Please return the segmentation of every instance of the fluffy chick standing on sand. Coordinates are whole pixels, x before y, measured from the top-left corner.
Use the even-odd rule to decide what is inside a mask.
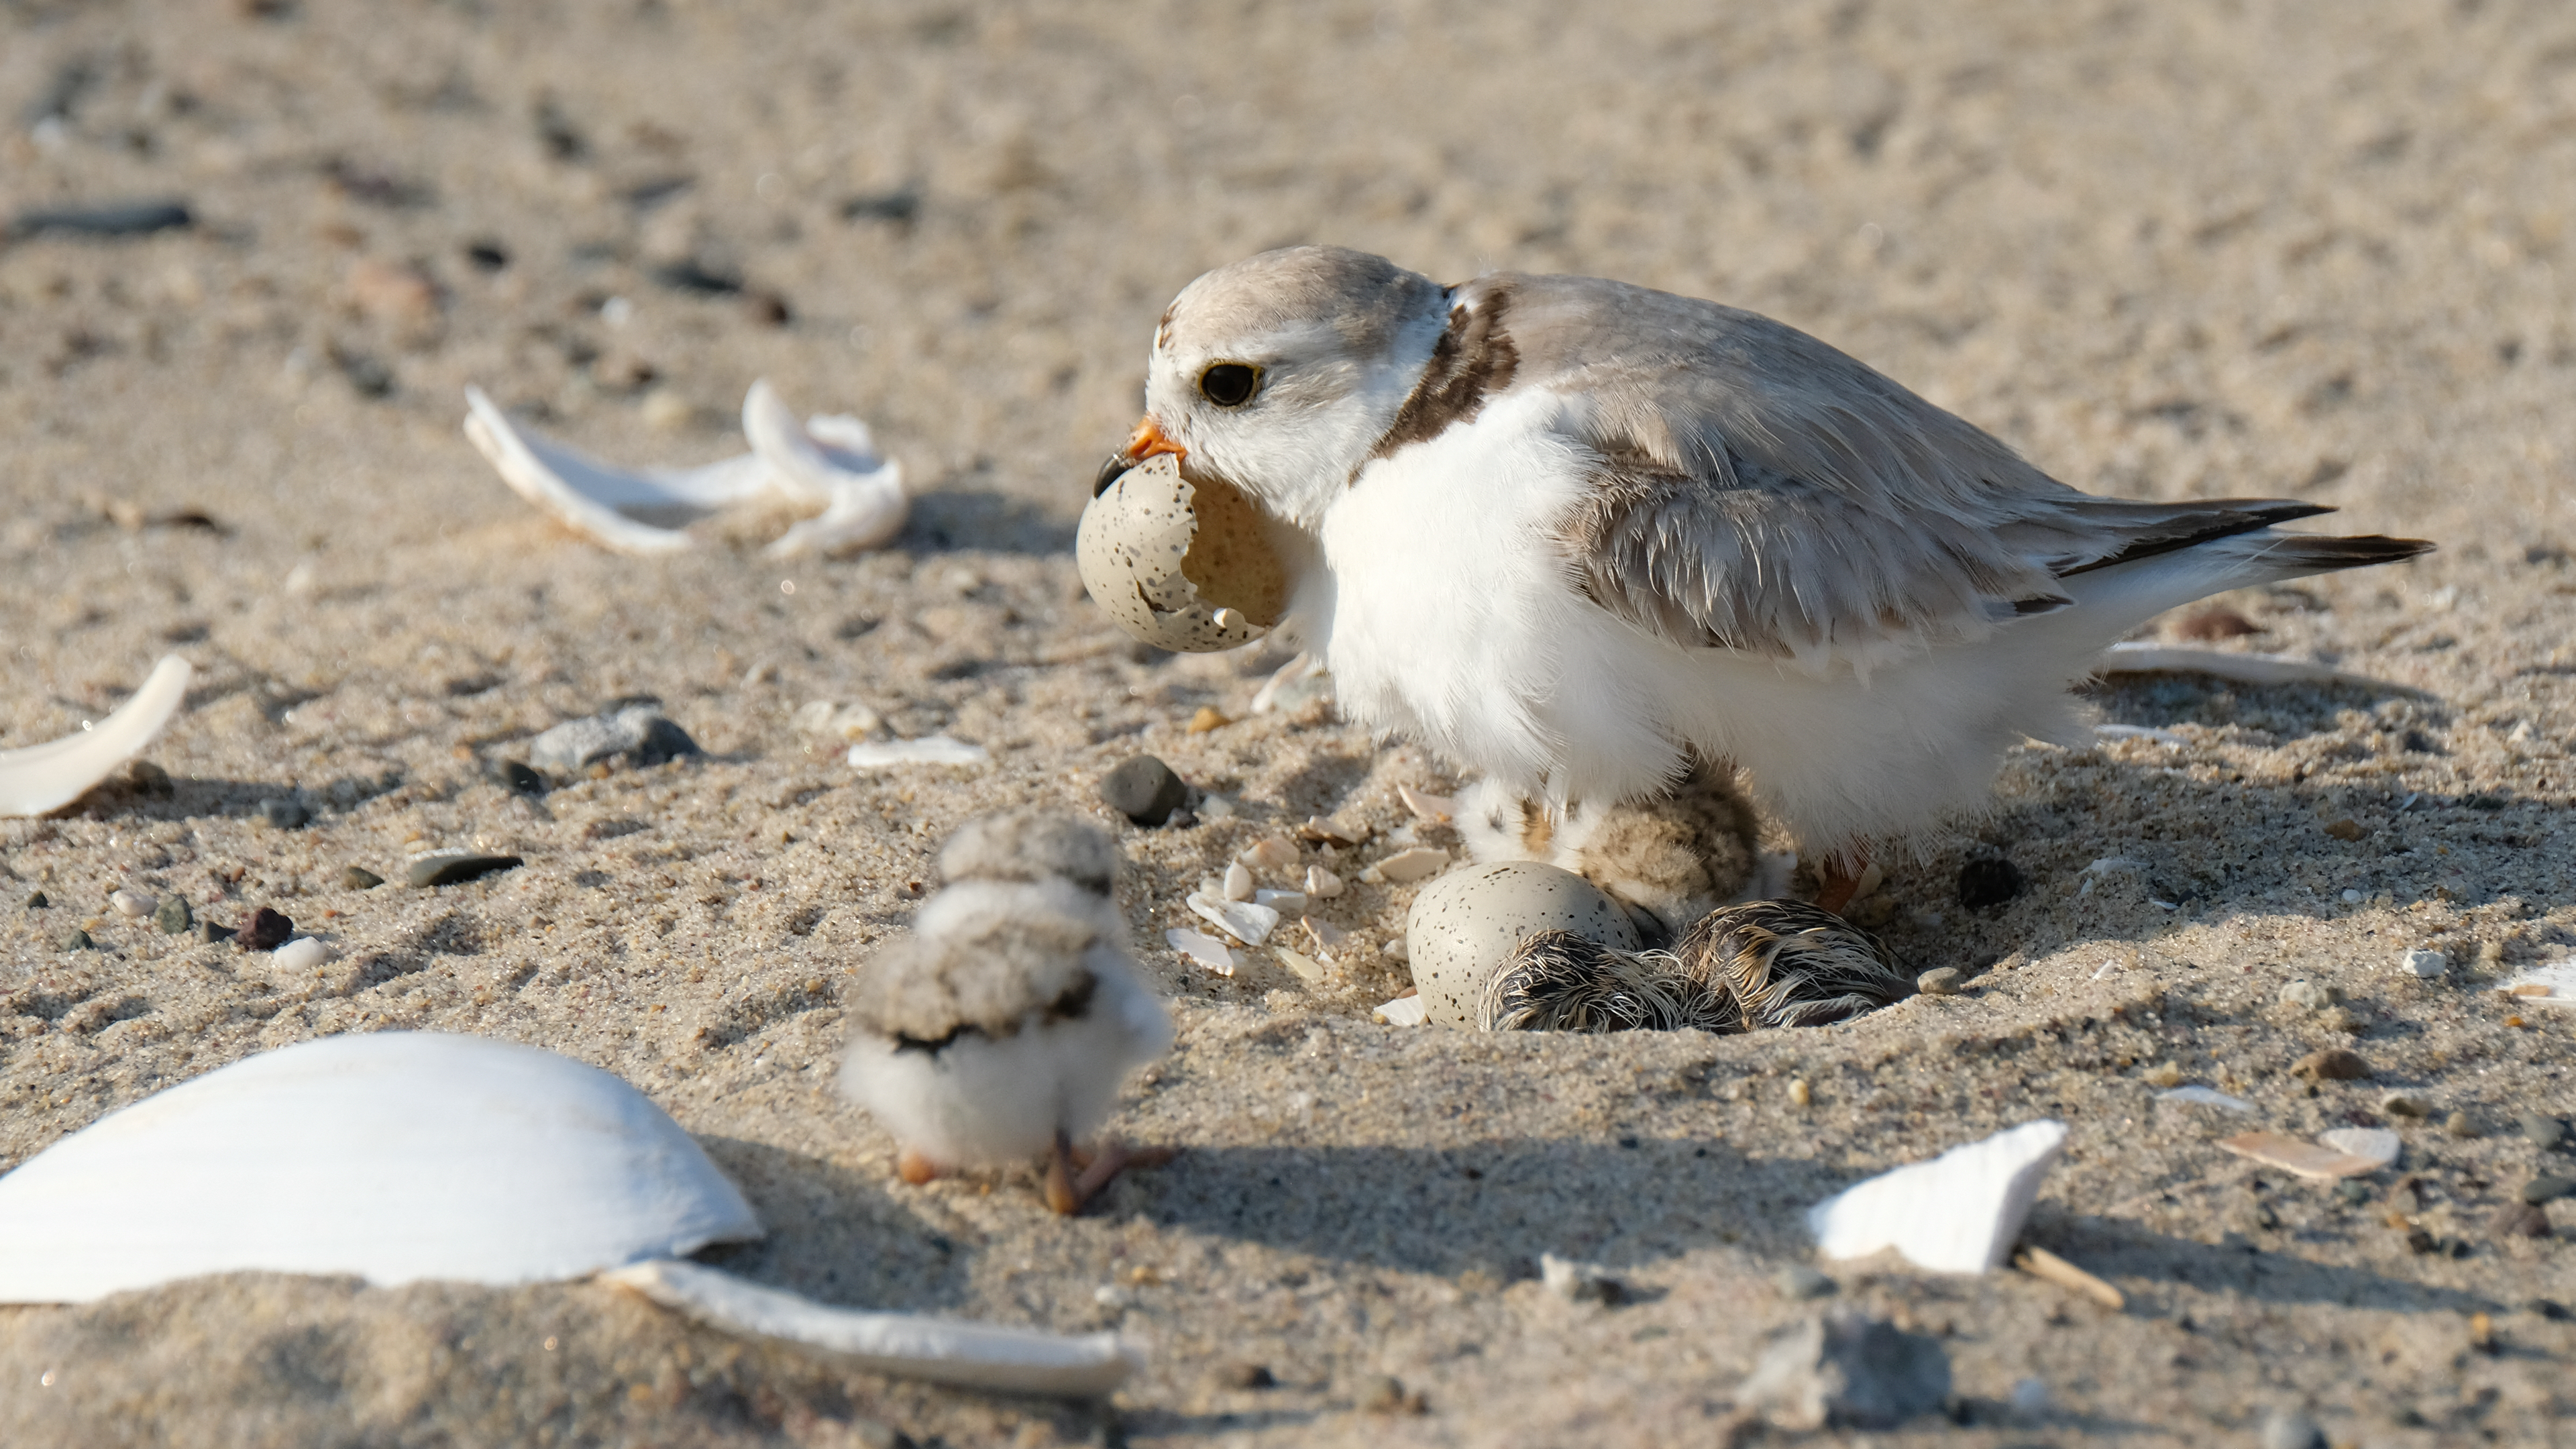
[[[1108,835],[1072,816],[1021,810],[984,816],[964,824],[944,846],[938,863],[947,886],[920,910],[912,935],[879,953],[859,980],[851,1005],[852,1038],[843,1069],[843,1089],[896,1136],[903,1179],[917,1185],[952,1170],[1047,1156],[1046,1191],[1050,1208],[1071,1214],[1123,1167],[1169,1156],[1127,1152],[1112,1141],[1087,1154],[1074,1146],[1107,1119],[1126,1074],[1165,1052],[1174,1036],[1171,1020],[1134,965],[1113,895],[1119,855]]]

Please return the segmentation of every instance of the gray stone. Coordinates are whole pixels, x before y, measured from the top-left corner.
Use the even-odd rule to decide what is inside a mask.
[[[2536,1146],[2544,1150],[2555,1148],[2565,1137],[2565,1127],[2558,1119],[2539,1113],[2523,1114],[2518,1123],[2523,1135]]]
[[[1169,766],[1152,755],[1139,755],[1122,762],[1100,781],[1099,792],[1101,799],[1139,825],[1152,827],[1164,825],[1187,799],[1187,786]]]
[[[2265,1420],[2258,1439],[2262,1449],[2325,1449],[2326,1440],[2319,1428],[2303,1414],[2286,1410],[2274,1410]]]
[[[2533,1177],[2524,1187],[2521,1196],[2525,1203],[2535,1205],[2543,1204],[2576,1193],[2576,1175],[2551,1174]]]
[[[1830,1427],[1885,1429],[1940,1407],[1951,1391],[1951,1373],[1945,1350],[1935,1337],[1908,1333],[1852,1311],[1811,1319],[1777,1338],[1736,1393],[1737,1404],[1757,1411],[1782,1429],[1809,1430]]]
[[[1615,1306],[1625,1298],[1625,1287],[1618,1278],[1599,1266],[1558,1257],[1544,1252],[1539,1260],[1543,1285],[1551,1292],[1571,1302],[1591,1302]]]
[[[176,935],[188,932],[194,924],[192,912],[184,898],[175,891],[162,897],[152,915],[153,924],[164,934]]]
[[[1830,1296],[1838,1291],[1838,1286],[1832,1278],[1811,1266],[1803,1264],[1790,1264],[1773,1275],[1773,1284],[1782,1297],[1790,1301],[1804,1301]]]
[[[536,769],[567,777],[583,773],[591,767],[622,755],[633,767],[649,767],[702,751],[683,729],[663,715],[656,700],[619,701],[597,715],[568,721],[544,732],[530,743],[530,762]]]
[[[259,809],[262,819],[274,829],[296,829],[310,820],[310,812],[297,800],[287,797],[271,797],[260,802]]]
[[[49,899],[43,891],[39,890],[30,894],[24,901],[24,909],[28,911],[42,910],[48,908],[50,904]]]
[[[363,867],[352,864],[346,867],[342,875],[342,883],[345,888],[360,890],[372,889],[385,883],[381,876]]]
[[[1915,984],[1919,993],[1926,995],[1950,996],[1959,994],[1965,982],[1965,974],[1956,968],[1944,967],[1926,971],[1916,978]]]
[[[523,863],[519,856],[486,854],[457,850],[429,854],[412,861],[407,870],[408,883],[415,888],[430,888],[467,882],[495,872],[516,868]]]
[[[86,951],[96,949],[95,944],[87,932],[82,929],[75,928],[64,936],[59,943],[59,950],[66,952]]]

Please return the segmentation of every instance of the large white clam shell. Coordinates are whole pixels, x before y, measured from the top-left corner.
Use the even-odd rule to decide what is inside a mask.
[[[1158,455],[1127,471],[1086,505],[1077,534],[1077,561],[1082,579],[1094,600],[1131,635],[1148,644],[1180,652],[1213,652],[1234,648],[1262,637],[1285,613],[1289,579],[1260,511],[1241,492],[1221,483],[1185,480],[1170,455]]]
[[[173,654],[160,659],[138,690],[94,727],[39,745],[0,752],[0,816],[40,816],[74,801],[147,746],[179,708],[192,672],[190,664]]]
[[[1892,1246],[1915,1265],[1937,1272],[1974,1274],[1989,1271],[2004,1263],[2032,1209],[2040,1183],[2059,1154],[2068,1131],[2062,1123],[2044,1118],[1870,1178],[1810,1208],[1807,1221],[1826,1258],[1861,1258]]]
[[[358,1275],[379,1286],[443,1278],[496,1285],[567,1279],[763,1233],[750,1205],[689,1135],[633,1087],[611,1074],[537,1048],[459,1035],[386,1033],[326,1038],[251,1057],[125,1108],[62,1140],[0,1179],[0,1303],[82,1302],[183,1277],[242,1270]]]
[[[900,462],[881,457],[864,422],[846,415],[822,415],[800,422],[765,378],[754,383],[746,395],[741,422],[753,452],[689,470],[628,469],[593,458],[511,419],[478,388],[468,386],[465,433],[515,491],[568,526],[611,549],[638,555],[666,554],[697,546],[685,525],[723,507],[773,494],[796,504],[824,506],[822,514],[795,524],[764,551],[773,558],[879,547],[898,534],[909,509]]]

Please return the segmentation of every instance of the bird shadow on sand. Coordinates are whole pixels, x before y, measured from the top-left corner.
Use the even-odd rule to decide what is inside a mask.
[[[2504,1305],[2482,1294],[2391,1277],[2365,1269],[2317,1262],[2284,1252],[2269,1251],[2231,1231],[2216,1245],[2167,1235],[2125,1220],[2083,1216],[2035,1224],[2031,1235],[2103,1276],[2125,1280],[2132,1291],[2133,1311],[2158,1316],[2182,1314],[2175,1289],[2238,1295],[2251,1300],[2289,1305],[2326,1305],[2400,1312],[2492,1313],[2504,1311]],[[2136,1279],[2159,1285],[2139,1291]]]
[[[878,1179],[809,1155],[746,1139],[701,1135],[697,1142],[743,1191],[768,1233],[760,1242],[712,1247],[696,1256],[745,1277],[791,1289],[822,1302],[869,1309],[920,1310],[952,1306],[968,1299],[974,1243],[965,1235],[939,1229],[912,1208],[890,1196]]]

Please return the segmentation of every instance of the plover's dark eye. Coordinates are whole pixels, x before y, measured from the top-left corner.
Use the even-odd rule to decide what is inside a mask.
[[[1240,363],[1220,362],[1208,366],[1201,374],[1198,385],[1203,396],[1219,407],[1231,408],[1240,406],[1249,401],[1257,391],[1261,380],[1261,371],[1255,366]]]

